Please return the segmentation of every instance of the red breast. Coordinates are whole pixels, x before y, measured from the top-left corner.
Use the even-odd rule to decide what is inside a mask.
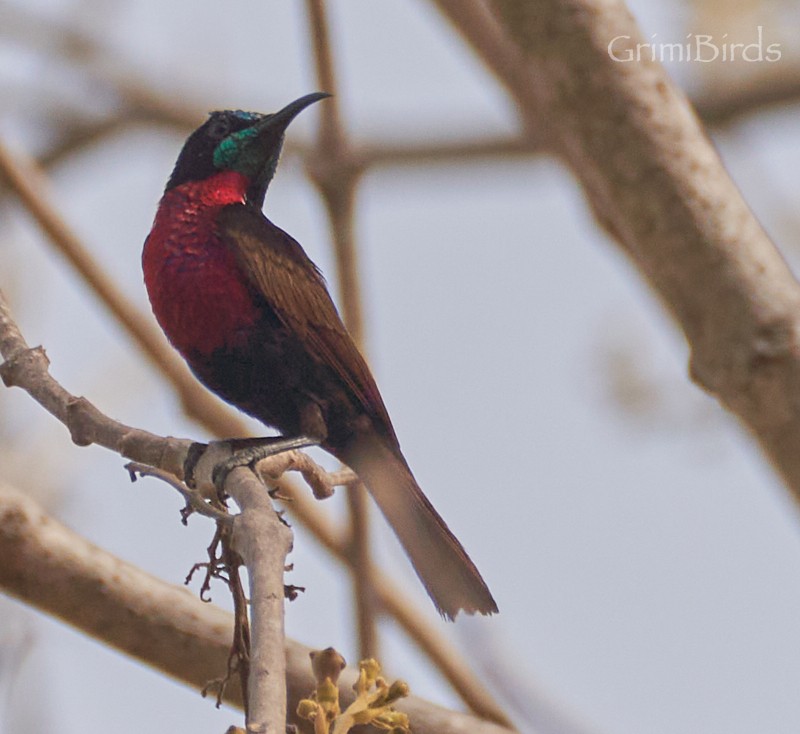
[[[166,192],[160,202],[152,229],[145,243],[142,258],[145,283],[155,316],[171,343],[190,361],[192,356],[209,354],[217,349],[241,342],[258,317],[259,313],[246,277],[231,250],[219,236],[216,217],[225,205],[244,203],[248,179],[239,173],[226,170],[206,180],[185,183]]]

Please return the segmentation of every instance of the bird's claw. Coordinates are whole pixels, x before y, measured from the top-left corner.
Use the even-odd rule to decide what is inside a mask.
[[[259,439],[257,444],[250,445],[235,451],[232,456],[215,466],[212,473],[212,481],[220,496],[224,496],[224,484],[230,472],[239,467],[248,467],[252,469],[262,460],[281,453],[311,446],[318,445],[318,440],[302,435],[295,437],[287,438],[282,436]]]

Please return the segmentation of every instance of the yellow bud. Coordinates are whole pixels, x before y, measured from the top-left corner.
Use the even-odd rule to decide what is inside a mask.
[[[408,730],[410,727],[410,723],[407,714],[397,711],[391,711],[388,716],[389,722],[395,728],[399,728],[403,730]]]
[[[320,708],[318,703],[310,699],[301,699],[298,703],[296,713],[301,719],[312,720],[318,715]]]
[[[381,673],[381,667],[378,662],[372,658],[367,658],[366,660],[362,660],[358,665],[361,672],[358,682],[356,685],[362,693],[369,690],[375,682],[375,680]]]
[[[312,663],[312,669],[317,683],[322,683],[327,677],[335,684],[338,680],[340,674],[346,665],[346,662],[342,655],[336,651],[332,646],[320,651],[313,651],[309,653]]]
[[[401,680],[397,680],[391,684],[386,695],[386,699],[387,703],[392,703],[397,700],[408,696],[410,692],[408,684]]]
[[[407,715],[396,711],[388,711],[384,713],[373,722],[376,727],[388,730],[394,734],[407,734],[410,730],[410,725]]]
[[[338,706],[338,702],[339,692],[337,686],[328,678],[318,684],[316,695],[317,700],[320,704],[328,706],[333,705]]]

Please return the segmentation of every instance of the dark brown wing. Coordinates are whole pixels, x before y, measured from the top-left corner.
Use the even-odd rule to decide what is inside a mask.
[[[323,276],[298,243],[288,234],[273,224],[260,212],[243,205],[225,207],[218,220],[222,239],[232,248],[245,273],[286,328],[298,335],[313,355],[333,370],[361,405],[365,413],[378,422],[397,443],[394,430],[374,379],[343,323],[329,294]]]

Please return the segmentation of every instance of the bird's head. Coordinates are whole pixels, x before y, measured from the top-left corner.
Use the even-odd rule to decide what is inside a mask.
[[[207,121],[191,134],[184,145],[166,187],[166,191],[191,181],[201,181],[223,171],[234,171],[248,178],[247,200],[261,206],[268,186],[276,170],[286,129],[292,120],[306,107],[331,95],[324,93],[312,93],[295,100],[274,114],[263,114],[240,111],[216,111],[211,113]]]

